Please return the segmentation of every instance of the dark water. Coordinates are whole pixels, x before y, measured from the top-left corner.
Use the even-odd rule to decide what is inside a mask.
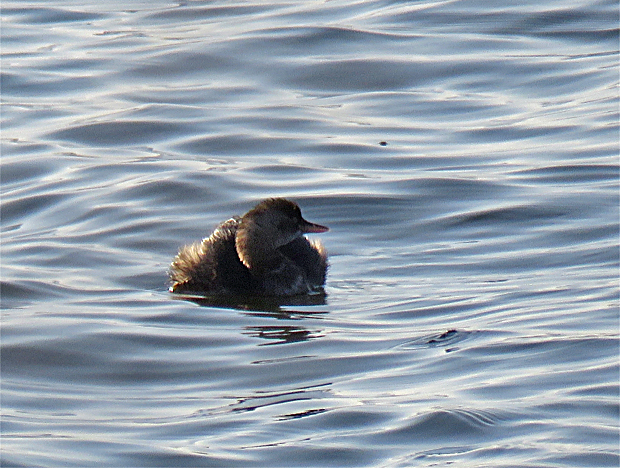
[[[464,1],[216,2],[3,2],[2,19],[2,466],[137,466],[618,467],[619,460],[618,181],[618,7],[613,1],[486,2]],[[331,258],[326,303],[208,305],[177,299],[166,292],[166,270],[178,247],[207,235],[215,224],[271,195],[296,199],[307,219],[331,227],[322,237]]]

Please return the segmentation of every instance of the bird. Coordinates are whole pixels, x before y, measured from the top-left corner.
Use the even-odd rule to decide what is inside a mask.
[[[327,232],[330,228],[304,220],[300,208],[295,202],[282,198],[270,198],[260,202],[241,217],[235,216],[218,225],[210,236],[198,242],[182,247],[171,264],[169,271],[170,284],[169,291],[173,293],[215,296],[225,295],[276,296],[284,297],[321,292],[325,283],[328,265],[327,252],[320,240],[308,240],[303,234]]]

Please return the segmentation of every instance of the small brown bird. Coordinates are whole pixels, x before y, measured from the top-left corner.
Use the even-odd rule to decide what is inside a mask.
[[[295,203],[282,198],[271,198],[261,202],[242,217],[234,217],[220,224],[209,237],[181,249],[171,265],[169,275],[172,283],[170,292],[210,295],[240,294],[274,296],[291,296],[320,290],[325,282],[327,266],[327,253],[320,241],[310,241],[302,234],[311,233],[320,233],[328,231],[327,227],[311,223],[303,219],[299,206]]]

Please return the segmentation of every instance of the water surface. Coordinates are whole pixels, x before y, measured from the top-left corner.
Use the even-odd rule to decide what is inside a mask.
[[[305,466],[616,467],[620,462],[618,447],[618,9],[614,1],[527,2],[516,5],[465,0],[408,2],[360,1],[271,3],[189,2],[4,2],[2,12],[2,466]],[[168,294],[166,271],[179,246],[203,238],[218,223],[271,195],[295,199],[308,219],[332,228],[321,236],[331,259],[325,301],[215,303],[183,300]]]

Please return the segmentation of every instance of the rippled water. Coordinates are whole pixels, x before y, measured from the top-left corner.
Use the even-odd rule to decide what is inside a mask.
[[[618,8],[613,1],[486,2],[473,0],[400,2],[376,1],[311,2],[4,2],[2,12],[2,462],[4,466],[301,466],[617,467],[619,463],[618,276]],[[166,291],[166,270],[179,246],[205,236],[219,222],[271,195],[296,199],[306,218],[332,228],[321,236],[331,255],[325,303],[197,303],[175,298]]]

